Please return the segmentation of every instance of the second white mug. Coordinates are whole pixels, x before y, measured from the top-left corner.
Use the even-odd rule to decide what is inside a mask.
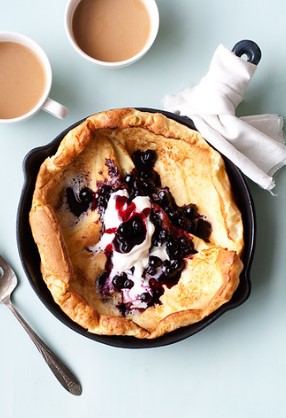
[[[149,50],[156,39],[159,28],[159,14],[158,7],[155,0],[69,0],[66,7],[65,18],[66,33],[71,44],[80,56],[92,63],[105,68],[120,68],[134,63],[143,57]]]

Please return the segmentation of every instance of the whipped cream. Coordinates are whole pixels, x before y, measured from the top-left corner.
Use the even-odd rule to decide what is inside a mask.
[[[118,272],[127,270],[134,266],[134,265],[142,262],[142,259],[148,258],[153,232],[154,234],[155,227],[150,220],[150,216],[143,215],[144,209],[151,209],[151,203],[149,197],[145,196],[137,196],[132,201],[134,207],[135,208],[128,213],[130,219],[135,214],[142,214],[142,218],[144,221],[146,228],[146,235],[144,241],[140,244],[133,247],[129,253],[121,253],[112,248],[113,252],[112,261]],[[116,207],[116,203],[118,196],[129,198],[127,190],[119,190],[111,194],[105,211],[103,216],[104,232],[99,242],[95,246],[90,249],[93,251],[106,251],[112,243],[117,229],[122,222],[128,219],[123,219]],[[126,202],[123,207],[123,211],[127,209],[128,204]]]
[[[143,273],[147,266],[151,255],[155,255],[163,261],[169,258],[166,251],[166,245],[151,248],[152,244],[152,237],[155,230],[155,226],[150,220],[151,206],[151,202],[148,196],[137,196],[131,202],[123,204],[119,212],[117,202],[121,197],[130,198],[128,193],[124,188],[111,194],[105,211],[102,218],[104,227],[104,231],[99,242],[94,246],[89,249],[94,252],[105,251],[111,253],[112,268],[106,284],[112,290],[112,281],[114,277],[124,271],[129,279],[133,281],[134,285],[131,289],[122,289],[122,303],[129,304],[131,309],[145,309],[148,304],[140,299],[143,293],[150,292],[149,279],[143,277]],[[127,253],[118,252],[114,247],[113,242],[118,227],[136,214],[141,216],[146,228],[146,233],[145,238],[140,244],[136,245]]]

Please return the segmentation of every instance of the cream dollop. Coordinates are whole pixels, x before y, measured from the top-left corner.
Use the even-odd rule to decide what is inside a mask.
[[[149,250],[151,246],[152,238],[155,228],[154,224],[150,220],[150,215],[146,216],[145,215],[141,217],[144,219],[146,230],[146,235],[144,241],[138,245],[136,245],[127,253],[120,253],[113,248],[112,261],[115,267],[118,272],[128,270],[137,264],[144,264],[145,268],[145,258],[148,261]],[[103,216],[103,221],[105,230],[99,242],[95,247],[95,250],[101,250],[105,251],[112,242],[115,236],[116,230],[123,221],[116,207],[116,201],[119,196],[128,198],[129,196],[127,190],[119,190],[113,193],[112,193],[109,199],[108,204]],[[134,209],[130,213],[129,217],[132,217],[135,213],[141,215],[145,209],[151,209],[151,203],[149,197],[145,196],[137,196],[132,201],[134,205]],[[123,209],[127,208],[128,204],[126,203]]]
[[[137,196],[132,201],[133,210],[128,214],[131,218],[135,213],[141,215],[146,227],[146,236],[142,243],[133,247],[129,253],[121,253],[116,251],[112,243],[114,239],[116,231],[119,226],[123,221],[117,208],[116,202],[119,197],[123,197],[130,198],[128,193],[124,188],[111,194],[105,211],[102,219],[104,226],[104,231],[99,242],[94,246],[89,249],[96,252],[101,251],[108,251],[112,245],[112,251],[111,260],[113,265],[109,277],[109,283],[112,283],[113,277],[123,271],[127,274],[128,278],[132,280],[134,284],[132,289],[122,289],[122,303],[131,303],[131,308],[135,309],[142,308],[146,308],[147,304],[141,300],[141,295],[146,292],[150,291],[148,279],[143,277],[144,270],[148,265],[150,255],[155,255],[163,261],[169,258],[167,254],[165,244],[159,247],[152,247],[152,237],[155,230],[155,225],[150,221],[151,202],[148,196]],[[125,211],[128,207],[127,201],[122,209]],[[146,209],[150,209],[149,213],[146,217]]]

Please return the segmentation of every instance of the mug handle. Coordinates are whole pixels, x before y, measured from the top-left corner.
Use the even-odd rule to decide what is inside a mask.
[[[42,106],[42,109],[47,112],[56,117],[60,119],[62,119],[67,115],[68,109],[64,106],[56,101],[48,97]]]

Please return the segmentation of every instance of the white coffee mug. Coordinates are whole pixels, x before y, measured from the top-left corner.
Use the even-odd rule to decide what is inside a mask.
[[[52,72],[50,63],[48,58],[46,54],[40,46],[34,41],[25,35],[19,33],[13,32],[0,32],[0,43],[5,42],[10,42],[17,43],[24,46],[29,48],[36,56],[42,65],[45,75],[45,82],[42,94],[38,101],[35,104],[32,109],[25,113],[15,117],[9,118],[1,118],[0,114],[0,123],[4,124],[23,121],[31,117],[35,114],[42,109],[54,116],[58,118],[62,119],[66,116],[67,112],[67,108],[66,107],[50,98],[49,95],[51,89],[52,81]]]
[[[118,61],[106,61],[98,59],[89,55],[80,48],[75,38],[73,30],[73,20],[74,14],[81,0],[69,0],[66,7],[65,16],[65,26],[67,35],[70,42],[73,47],[80,56],[92,63],[102,67],[109,68],[119,68],[127,66],[136,62],[142,58],[149,50],[153,44],[157,36],[159,28],[159,14],[158,7],[155,0],[140,0],[145,7],[149,17],[150,28],[148,36],[146,41],[143,47],[134,55],[129,58]],[[117,0],[119,4],[120,7],[120,0]],[[100,21],[99,24],[103,24]]]

